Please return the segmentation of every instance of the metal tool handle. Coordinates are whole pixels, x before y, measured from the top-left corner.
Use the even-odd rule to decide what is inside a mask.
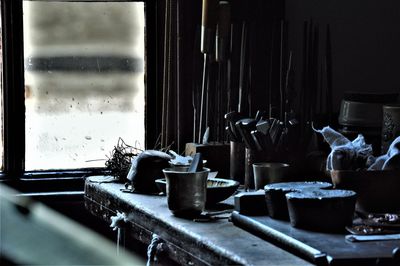
[[[229,36],[231,25],[231,13],[230,6],[229,2],[225,1],[221,1],[219,4],[218,15],[218,19],[216,35],[216,52],[215,54],[217,63],[218,62],[222,62],[226,60],[227,56],[228,46],[229,40]]]
[[[201,53],[208,53],[212,52],[215,35],[215,31],[217,19],[218,0],[202,0],[202,15],[201,38]]]
[[[386,235],[347,235],[346,234],[345,239],[352,242],[356,242],[375,241],[379,241],[396,240],[400,240],[400,234],[388,234]]]

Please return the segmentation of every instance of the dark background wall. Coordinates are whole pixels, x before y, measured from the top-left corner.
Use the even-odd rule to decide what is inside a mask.
[[[388,1],[366,0],[339,0],[335,1],[307,0],[286,0],[286,18],[289,23],[289,49],[293,51],[294,61],[296,68],[296,85],[300,82],[302,58],[303,27],[304,21],[312,19],[314,24],[319,24],[320,46],[322,51],[325,44],[326,24],[329,24],[331,28],[333,68],[333,108],[338,110],[344,91],[377,92],[400,92],[399,66],[400,52],[400,2],[393,0]]]

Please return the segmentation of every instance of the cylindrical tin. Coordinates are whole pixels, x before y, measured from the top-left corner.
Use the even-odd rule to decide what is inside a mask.
[[[267,153],[264,151],[259,151],[246,148],[245,149],[245,180],[244,185],[246,190],[255,188],[254,181],[253,164],[256,163],[268,161],[269,158]]]
[[[166,178],[166,187],[168,207],[174,215],[185,217],[194,217],[200,214],[205,208],[207,185],[207,180],[210,169],[204,167],[202,171],[191,173],[193,172],[187,172],[183,169],[174,169],[169,168],[162,170]]]
[[[244,184],[244,180],[245,172],[244,173],[245,165],[245,147],[244,143],[240,142],[238,142],[230,141],[230,178],[234,180],[239,182],[240,184]]]
[[[287,175],[288,177],[290,167],[289,164],[284,163],[272,162],[263,162],[259,163],[253,163],[254,180],[255,188],[256,190],[260,189],[264,189],[264,186],[271,183],[287,182]]]

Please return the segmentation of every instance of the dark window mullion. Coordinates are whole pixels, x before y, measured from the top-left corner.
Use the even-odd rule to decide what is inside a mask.
[[[147,0],[145,3],[145,71],[145,102],[146,100],[145,109],[145,146],[148,150],[154,148],[161,130],[161,111],[162,89],[162,56],[161,52],[163,43],[159,41],[162,37],[162,32],[160,28],[160,20],[163,21],[164,1],[154,0]]]
[[[24,88],[24,66],[23,43],[23,23],[22,0],[1,0],[2,10],[3,46],[3,102],[4,162],[4,171],[6,175],[12,178],[19,178],[24,171],[25,141],[25,121]]]

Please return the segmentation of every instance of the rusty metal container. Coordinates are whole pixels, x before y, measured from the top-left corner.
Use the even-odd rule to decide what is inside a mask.
[[[204,210],[206,201],[207,180],[210,169],[204,167],[202,171],[192,173],[188,172],[184,169],[174,169],[168,168],[163,170],[167,183],[166,187],[168,207],[174,215],[184,217],[194,217],[200,214]]]

